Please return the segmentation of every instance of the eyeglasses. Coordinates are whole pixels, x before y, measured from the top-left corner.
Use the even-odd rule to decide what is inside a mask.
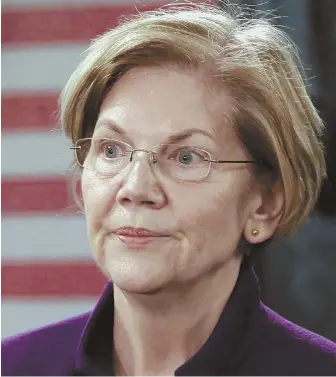
[[[140,149],[133,149],[129,144],[116,140],[105,138],[84,138],[77,141],[70,149],[75,150],[76,159],[79,166],[86,169],[94,171],[100,174],[113,177],[122,171],[128,164],[132,162],[136,152],[143,152],[149,154],[151,163],[164,174],[178,180],[187,181],[198,181],[207,177],[210,171],[211,163],[256,163],[252,160],[213,160],[209,152],[199,148],[177,144],[162,144],[155,146],[152,150]]]

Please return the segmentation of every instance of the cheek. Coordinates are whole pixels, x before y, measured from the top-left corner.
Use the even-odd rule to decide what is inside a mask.
[[[82,177],[81,183],[85,214],[87,222],[90,227],[94,225],[97,226],[115,203],[116,192],[116,188],[111,179],[103,179],[99,177],[93,172],[88,171],[84,171]]]
[[[244,206],[244,183],[233,179],[222,183],[210,184],[200,190],[192,189],[188,195],[180,196],[179,203],[176,207],[175,217],[180,223],[187,234],[188,239],[196,243],[213,242],[216,238],[220,243],[232,237],[232,240],[239,239],[244,225],[244,212],[241,210]]]

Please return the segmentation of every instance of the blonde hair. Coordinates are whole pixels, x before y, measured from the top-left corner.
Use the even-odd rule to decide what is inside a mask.
[[[324,129],[323,124],[306,91],[303,72],[296,48],[293,43],[283,31],[273,25],[271,21],[261,17],[247,18],[241,8],[231,6],[225,11],[212,5],[200,4],[187,4],[176,6],[172,5],[153,11],[143,12],[127,18],[116,28],[107,32],[92,42],[87,55],[71,76],[60,97],[61,123],[66,134],[72,141],[92,135],[104,96],[124,73],[134,67],[173,64],[192,69],[206,69],[212,80],[230,90],[234,100],[233,116],[234,126],[244,145],[256,160],[264,162],[259,167],[259,173],[266,167],[273,175],[274,180],[281,184],[284,193],[285,203],[276,234],[293,234],[312,210],[317,200],[322,182],[326,174],[324,154],[321,138]]]

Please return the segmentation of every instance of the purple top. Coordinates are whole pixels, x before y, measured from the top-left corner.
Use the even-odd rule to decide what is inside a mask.
[[[286,320],[265,306],[260,301],[258,282],[249,262],[244,262],[242,266],[236,286],[215,328],[202,348],[190,359],[174,371],[176,375],[336,375],[336,344],[318,335],[308,331]],[[2,375],[42,375],[47,376],[56,375],[60,376],[71,375],[114,375],[113,357],[113,284],[108,283],[93,311],[55,324],[9,338],[2,342]]]

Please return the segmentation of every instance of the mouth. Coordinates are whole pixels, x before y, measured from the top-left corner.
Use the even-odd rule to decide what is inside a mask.
[[[132,247],[137,248],[146,246],[150,243],[162,238],[167,237],[169,235],[159,233],[149,229],[143,228],[124,227],[118,229],[115,233],[118,239],[122,242],[128,246],[132,248]]]

